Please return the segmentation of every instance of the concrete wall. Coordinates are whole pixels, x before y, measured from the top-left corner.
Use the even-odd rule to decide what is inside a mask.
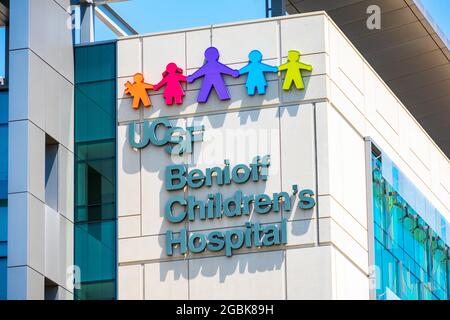
[[[448,160],[332,22],[323,12],[201,28],[122,39],[118,43],[118,207],[119,223],[118,258],[119,268],[118,281],[119,299],[200,299],[204,298],[247,299],[369,299],[368,200],[366,196],[365,137],[371,137],[408,176],[446,218],[450,220],[450,169]],[[164,233],[170,225],[164,219],[163,207],[169,196],[163,185],[164,169],[172,160],[161,148],[150,146],[140,151],[132,150],[127,141],[127,123],[167,116],[179,127],[201,122],[206,128],[204,141],[194,146],[194,154],[183,159],[194,167],[204,168],[222,164],[224,159],[230,159],[232,163],[249,163],[255,155],[272,154],[270,177],[266,184],[245,184],[240,189],[247,193],[289,191],[293,183],[316,190],[318,205],[312,210],[264,216],[263,222],[279,222],[282,215],[288,219],[288,246],[268,249],[242,249],[229,259],[221,253],[166,257],[164,250]],[[131,99],[123,94],[123,85],[137,72],[143,72],[147,82],[158,82],[166,64],[173,61],[190,74],[203,64],[203,51],[212,44],[221,52],[221,61],[236,69],[246,64],[248,52],[259,48],[268,64],[278,65],[285,61],[288,49],[296,49],[303,53],[302,60],[314,66],[313,72],[305,77],[306,90],[284,92],[281,88],[282,80],[273,75],[268,76],[268,90],[265,96],[248,97],[245,88],[245,77],[227,80],[232,99],[224,102],[218,100],[214,92],[207,104],[199,105],[196,101],[200,81],[187,85],[187,95],[182,106],[166,107],[161,93],[150,92],[154,107],[138,111],[131,109]],[[244,224],[244,219],[185,223],[189,230],[223,229]],[[209,190],[186,190],[182,193],[204,198]],[[220,188],[224,195],[233,194],[233,187]]]
[[[73,127],[74,123],[73,102],[73,55],[70,4],[70,0],[15,0],[10,3],[10,75],[9,151],[8,266],[8,299],[43,299],[45,295],[45,284],[46,278],[58,285],[57,299],[72,299],[72,292],[67,283],[67,270],[73,263],[73,150],[74,146]],[[45,202],[45,154],[46,134],[58,142],[57,171],[57,187],[58,207],[51,209]]]

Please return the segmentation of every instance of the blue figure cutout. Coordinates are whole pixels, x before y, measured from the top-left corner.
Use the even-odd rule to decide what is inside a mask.
[[[205,64],[195,72],[187,77],[188,84],[203,76],[204,78],[197,101],[200,103],[205,103],[208,99],[212,89],[214,87],[220,100],[227,100],[231,98],[222,76],[223,74],[235,77],[239,77],[239,71],[232,69],[218,61],[220,56],[216,47],[210,47],[205,50]]]
[[[258,50],[254,50],[249,53],[249,62],[246,66],[239,70],[240,75],[248,73],[246,84],[248,95],[253,96],[255,93],[256,88],[259,95],[264,95],[266,92],[267,82],[265,78],[265,72],[278,72],[278,67],[271,66],[266,64],[262,63],[262,53]]]

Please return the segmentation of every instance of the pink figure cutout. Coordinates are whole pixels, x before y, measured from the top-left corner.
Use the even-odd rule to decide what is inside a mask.
[[[184,91],[181,85],[181,82],[186,82],[186,78],[183,74],[183,70],[174,63],[169,63],[166,68],[162,75],[163,79],[159,83],[154,86],[154,90],[159,90],[162,86],[166,86],[164,93],[164,97],[167,105],[173,105],[174,100],[177,105],[181,105],[183,101],[183,98],[185,95]]]

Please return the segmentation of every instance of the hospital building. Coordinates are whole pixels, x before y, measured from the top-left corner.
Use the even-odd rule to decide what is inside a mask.
[[[449,300],[450,296],[450,43],[418,0],[277,0],[267,1],[267,18],[139,35],[112,7],[114,1],[80,0],[0,0],[0,24],[5,33],[5,75],[0,82],[0,300],[101,300],[220,299],[290,300],[299,299]],[[114,41],[95,41],[94,21],[104,24],[118,36]],[[249,65],[249,52],[260,52],[253,65],[266,66],[264,73]],[[375,23],[379,12],[382,25]]]

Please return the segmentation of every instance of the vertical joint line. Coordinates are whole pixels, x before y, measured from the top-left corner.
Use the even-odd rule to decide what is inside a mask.
[[[141,269],[142,275],[142,300],[146,300],[145,291],[145,264],[141,264],[142,271]]]
[[[281,30],[281,21],[279,20],[277,20],[278,36],[278,65],[281,65],[282,63],[282,48],[281,37],[282,39]],[[279,100],[281,103],[282,93],[283,95],[282,86],[282,79],[281,74],[278,78],[277,76],[278,86],[278,94]]]
[[[278,106],[277,111],[279,127],[278,129],[279,139],[279,162],[280,178],[280,182],[281,186],[283,186],[283,179],[282,162],[282,158],[283,156],[281,151],[282,143],[282,139],[281,118],[281,106]],[[288,286],[287,279],[287,248],[286,248],[282,251],[284,251],[284,298],[287,299],[287,284]],[[280,221],[282,221],[284,212],[284,210],[279,211],[281,212]],[[282,187],[282,192],[287,190],[284,190]]]
[[[373,200],[373,190],[372,173],[373,169],[372,164],[372,148],[373,144],[371,139],[368,137],[364,137],[365,147],[365,163],[366,185],[366,194],[367,216],[368,255],[369,285],[373,286],[369,288],[369,300],[376,300],[376,282],[377,280],[375,276],[375,246],[374,223]]]
[[[317,151],[318,153],[317,132],[317,116],[316,107],[317,109],[316,103],[313,103],[313,112],[314,142],[314,146],[315,168],[315,180],[316,206],[315,205],[316,213],[316,246],[318,246],[320,242],[319,229],[319,202],[318,181],[319,181],[318,176],[318,158]]]
[[[212,48],[213,44],[213,26],[211,23],[210,28],[210,45]]]

